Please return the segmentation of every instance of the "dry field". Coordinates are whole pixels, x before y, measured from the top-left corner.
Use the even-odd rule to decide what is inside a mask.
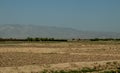
[[[111,69],[111,70],[113,69],[120,68],[120,42],[110,41],[91,41],[81,41],[79,42],[0,42],[0,73],[41,73],[44,69],[49,70],[68,70],[77,69],[81,69],[84,67],[88,67],[102,70]]]

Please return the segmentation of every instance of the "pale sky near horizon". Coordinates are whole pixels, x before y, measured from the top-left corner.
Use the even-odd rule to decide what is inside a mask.
[[[80,30],[95,31],[101,31],[120,32],[120,0],[0,0],[0,24],[28,24],[41,25],[50,26],[65,27],[72,28]]]

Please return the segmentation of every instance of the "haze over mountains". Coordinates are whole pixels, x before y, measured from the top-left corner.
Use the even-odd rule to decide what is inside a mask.
[[[0,25],[0,37],[3,38],[20,38],[35,37],[40,37],[55,38],[66,38],[64,39],[68,38],[66,39],[75,38],[80,38],[84,39],[89,38],[118,38],[120,37],[120,33],[107,32],[103,32],[83,31],[70,28],[54,27],[48,26],[32,25],[28,25],[12,24],[3,24],[5,25]]]

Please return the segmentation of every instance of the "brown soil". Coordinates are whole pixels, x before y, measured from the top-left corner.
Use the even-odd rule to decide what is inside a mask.
[[[15,43],[4,44],[0,44],[0,67],[17,67],[22,66],[37,65],[39,66],[53,64],[58,66],[60,64],[68,63],[85,62],[84,64],[87,63],[91,62],[95,62],[99,61],[100,62],[105,61],[120,60],[120,43],[112,42],[93,42],[73,42],[53,43],[32,43],[34,42],[28,43],[29,42],[25,43],[19,43],[15,44]]]
[[[0,65],[1,67],[16,66],[30,65],[37,64],[35,65],[48,64],[55,64],[60,63],[75,62],[83,62],[98,61],[107,61],[111,60],[115,59],[113,60],[117,60],[119,59],[120,61],[120,56],[112,56],[106,55],[108,56],[98,55],[78,55],[62,54],[53,54],[55,53],[51,54],[53,53],[49,54],[45,54],[33,53],[23,53],[15,52],[11,53],[13,52],[9,52],[7,53],[0,53]]]

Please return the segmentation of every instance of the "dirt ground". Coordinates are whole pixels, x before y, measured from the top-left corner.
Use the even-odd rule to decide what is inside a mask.
[[[120,42],[110,41],[105,42],[103,41],[94,42],[88,41],[82,41],[80,42],[6,42],[0,43],[0,73],[30,73],[40,71],[46,69],[65,69],[76,68],[80,68],[86,66],[91,66],[95,63],[98,63],[103,64],[108,62],[112,62],[115,61],[120,62]]]

